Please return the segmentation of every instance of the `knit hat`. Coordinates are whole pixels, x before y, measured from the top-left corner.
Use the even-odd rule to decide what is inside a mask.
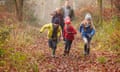
[[[55,24],[60,24],[60,22],[59,18],[55,18],[53,22]]]
[[[66,17],[65,20],[64,18],[65,24],[71,24],[71,22],[70,17]]]
[[[86,20],[90,19],[91,21],[92,17],[90,13],[87,13],[85,16],[85,20]]]

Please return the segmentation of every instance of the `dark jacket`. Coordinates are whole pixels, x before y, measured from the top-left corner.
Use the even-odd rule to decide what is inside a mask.
[[[62,14],[58,14],[56,12],[54,16],[53,14],[52,20],[52,24],[57,17],[60,21],[60,23],[59,23],[62,29],[63,29],[64,25],[64,21],[63,16]]]
[[[74,19],[75,15],[74,16],[74,11],[70,6],[66,8],[69,10],[69,15],[68,16],[70,17],[71,21]],[[67,7],[63,7],[62,9],[64,17],[65,19],[65,8]]]

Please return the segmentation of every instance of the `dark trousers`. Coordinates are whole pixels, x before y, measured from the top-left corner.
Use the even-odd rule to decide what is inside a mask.
[[[85,55],[88,55],[90,52],[90,46],[91,38],[84,37],[83,39],[85,43],[84,47],[84,51]]]
[[[64,23],[62,24],[60,24],[62,31],[63,42],[64,40],[65,42],[64,33]]]
[[[49,46],[52,50],[52,55],[55,55],[55,53],[57,46],[57,40],[55,40],[49,39],[48,42]]]
[[[90,47],[88,47],[88,44],[85,44],[84,47],[84,51],[85,55],[88,55],[90,52]]]
[[[67,53],[69,54],[71,47],[72,41],[74,40],[67,40],[66,38],[65,42],[66,40],[65,47],[64,53],[68,52]]]

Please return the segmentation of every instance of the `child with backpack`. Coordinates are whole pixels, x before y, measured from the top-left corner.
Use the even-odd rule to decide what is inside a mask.
[[[90,44],[91,40],[95,33],[95,28],[93,24],[91,15],[88,13],[88,15],[87,13],[83,22],[82,22],[80,26],[80,30],[79,30],[82,36],[82,40],[83,39],[85,44],[84,47],[84,53],[85,57],[87,55],[89,55],[90,51]]]
[[[64,32],[65,43],[65,47],[64,54],[62,55],[66,56],[64,55],[69,55],[70,49],[71,49],[71,45],[74,39],[74,35],[77,33],[73,26],[71,25],[71,21],[69,17],[66,17],[65,20],[65,25],[64,30],[63,34]]]
[[[52,50],[52,57],[55,57],[55,54],[57,46],[57,42],[61,35],[61,28],[59,24],[60,23],[58,18],[56,18],[53,22],[53,23],[46,24],[40,29],[40,33],[41,33],[47,29],[48,31],[48,44],[49,46]]]

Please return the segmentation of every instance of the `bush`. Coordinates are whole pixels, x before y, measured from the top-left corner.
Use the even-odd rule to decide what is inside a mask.
[[[6,61],[2,60],[0,62],[0,66],[2,66],[2,67],[6,65]]]
[[[103,22],[103,26],[96,29],[96,33],[93,39],[96,43],[97,47],[96,49],[101,50],[109,50],[110,49],[108,45],[109,44],[109,40],[108,42],[109,38],[113,32],[114,30],[113,24],[109,22]]]
[[[106,57],[102,56],[98,58],[97,57],[97,62],[98,62],[102,64],[106,63],[107,61]]]
[[[39,68],[38,70],[38,64],[34,62],[40,59],[42,59],[41,62],[44,58],[44,57],[41,53],[37,52],[36,53],[35,57],[34,58],[33,55],[33,53],[28,53],[31,52],[31,48],[30,48],[31,46],[30,45],[34,44],[35,40],[39,37],[40,33],[39,34],[39,29],[35,27],[33,27],[27,24],[23,23],[17,22],[17,20],[14,20],[14,22],[10,17],[9,19],[13,21],[9,21],[7,22],[8,19],[4,20],[5,21],[0,21],[0,71],[4,72],[4,71],[6,72],[11,71],[15,70],[13,71],[24,72],[28,72],[32,70],[36,72],[38,72]],[[34,22],[36,21],[32,21],[32,25],[33,23]],[[31,60],[33,58],[32,57],[35,59]]]
[[[120,52],[120,38],[119,40],[120,36],[120,24],[119,26],[120,23],[118,21],[117,23],[116,21],[115,26],[113,33],[111,34],[110,35],[108,42],[108,46],[109,46],[111,51],[118,52]]]
[[[11,28],[9,27],[1,27],[0,30],[0,46],[1,46],[8,40],[11,30]]]
[[[1,48],[0,49],[0,57],[4,57],[5,53],[5,50]]]
[[[37,64],[35,62],[32,66],[34,72],[39,72],[39,68]]]
[[[22,71],[26,71],[28,66],[27,65],[27,55],[21,52],[14,52],[16,53],[11,53],[10,57],[9,57],[11,65],[17,69],[17,71],[22,72]]]

